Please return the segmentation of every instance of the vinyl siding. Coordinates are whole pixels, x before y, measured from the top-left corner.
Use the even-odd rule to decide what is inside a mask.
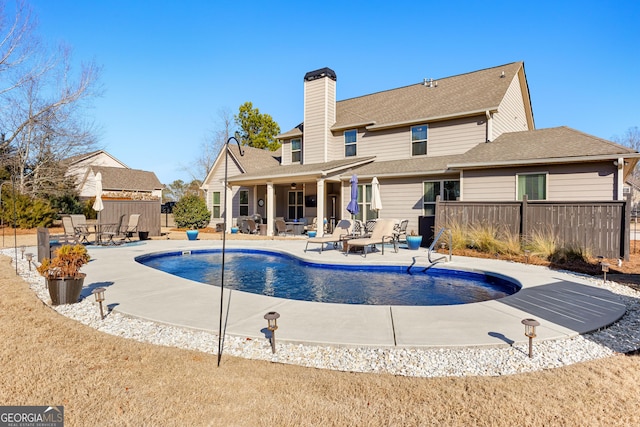
[[[529,130],[526,116],[519,75],[516,75],[510,85],[504,97],[499,106],[498,111],[493,117],[493,134],[491,140],[494,140],[503,133],[509,132]]]
[[[483,143],[486,137],[486,121],[484,116],[473,117],[441,122],[430,123],[428,133],[427,156],[438,156],[454,154],[462,154],[479,143]],[[376,156],[377,161],[399,160],[411,158],[411,125],[397,128],[371,132],[363,128],[358,129],[357,157]],[[335,147],[339,147],[339,159],[344,159],[344,131],[334,132]]]
[[[213,200],[213,192],[219,191],[220,193],[221,216],[224,216],[225,207],[224,170],[224,158],[218,165],[207,184],[206,203],[210,212],[212,212]],[[236,217],[239,211],[239,197],[238,192],[242,187],[233,187],[233,209],[232,207],[233,216]],[[229,156],[228,167],[228,176],[240,175],[241,171],[236,163]],[[223,222],[222,219],[214,219],[213,222]],[[249,201],[253,201],[251,191]]]
[[[426,179],[419,177],[415,178],[391,179],[379,179],[380,185],[380,191],[383,208],[379,214],[380,218],[391,218],[399,220],[405,219],[409,219],[408,230],[415,230],[417,234],[419,227],[419,216],[423,216],[423,183]],[[350,182],[343,182],[342,193],[342,204],[341,208],[342,218],[350,219],[351,215],[346,209],[350,199]],[[428,181],[435,180],[459,179],[457,177],[447,176],[438,176],[436,177],[429,177]],[[359,182],[359,184],[370,184],[370,180]]]
[[[329,129],[335,122],[335,98],[336,82],[329,78],[322,78],[304,83],[304,122],[303,159],[305,164],[321,163],[326,161],[325,156],[325,149],[331,135]]]
[[[292,156],[291,155],[291,140],[284,140],[283,142],[282,140],[281,153],[281,164],[284,165],[290,165]]]
[[[547,200],[554,201],[562,201],[613,200],[616,194],[615,189],[615,170],[613,165],[601,162],[566,165],[533,166],[524,168],[511,168],[484,170],[464,171],[463,189],[462,193],[464,201],[509,201],[516,200],[516,175],[522,173],[547,172]]]
[[[429,124],[427,151],[427,156],[437,156],[457,154],[462,154],[478,144],[485,142],[486,138],[486,116],[477,116],[442,122],[438,122]]]

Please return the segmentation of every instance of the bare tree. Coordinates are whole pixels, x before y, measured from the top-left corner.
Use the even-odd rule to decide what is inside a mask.
[[[636,126],[635,127],[631,127],[621,136],[615,136],[611,139],[617,143],[631,148],[637,151],[640,151],[640,128]],[[640,168],[637,164],[633,172],[633,176],[640,179]]]
[[[31,15],[24,3],[18,3],[16,15],[12,25],[7,25],[7,18],[4,14],[0,16],[0,62],[0,82],[5,83],[0,91],[0,152],[2,156],[2,167],[7,168],[16,179],[22,192],[55,194],[61,192],[65,186],[64,167],[60,164],[65,158],[94,149],[96,142],[96,130],[83,116],[87,102],[100,94],[98,84],[100,70],[94,63],[84,64],[76,77],[71,66],[71,53],[69,48],[62,46],[50,53],[35,40]]]
[[[198,151],[199,155],[189,166],[184,168],[191,176],[194,181],[198,180],[203,181],[211,169],[220,151],[227,140],[232,134],[234,121],[233,114],[228,108],[223,108],[218,111],[218,121],[214,130],[210,131],[201,144]]]

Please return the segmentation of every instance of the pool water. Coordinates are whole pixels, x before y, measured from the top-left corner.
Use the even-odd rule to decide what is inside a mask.
[[[225,288],[288,299],[332,303],[379,305],[398,305],[423,306],[463,304],[501,298],[519,291],[519,285],[504,279],[480,273],[434,268],[414,267],[408,272],[407,266],[350,266],[308,263],[292,256],[271,251],[227,249],[225,257]],[[140,263],[171,274],[203,283],[219,286],[221,279],[221,250],[202,250],[200,251],[173,252],[140,256],[136,260]]]

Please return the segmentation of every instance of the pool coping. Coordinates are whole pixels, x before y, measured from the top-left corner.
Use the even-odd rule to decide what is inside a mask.
[[[541,324],[537,329],[537,339],[544,340],[568,338],[598,329],[617,321],[625,312],[625,307],[618,295],[594,285],[593,279],[536,266],[497,260],[453,256],[453,262],[437,264],[439,268],[456,268],[512,278],[521,283],[522,291],[499,300],[453,306],[373,306],[321,303],[289,300],[224,289],[223,328],[226,334],[254,339],[264,338],[267,334],[264,314],[271,311],[279,312],[277,340],[293,343],[365,347],[444,347],[503,346],[527,341],[521,319],[536,318]],[[134,257],[155,252],[220,249],[223,242],[210,240],[184,241],[149,240],[140,244],[106,248],[88,247],[92,260],[83,270],[88,275],[84,285],[90,288],[107,287],[106,304],[115,311],[130,316],[170,325],[217,333],[220,319],[220,288],[191,281],[137,263]],[[342,264],[429,266],[426,250],[411,251],[402,247],[397,253],[385,249],[385,254],[371,253],[366,258],[356,254],[346,255],[337,250],[311,250],[304,252],[305,240],[231,240],[226,242],[226,248],[246,248],[280,251],[307,261]],[[226,270],[224,274],[228,277],[234,272]]]

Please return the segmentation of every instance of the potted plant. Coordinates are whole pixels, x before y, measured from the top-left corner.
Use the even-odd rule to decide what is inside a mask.
[[[406,236],[406,240],[408,248],[408,249],[413,250],[418,250],[421,244],[422,240],[422,236],[420,235],[416,235],[415,231],[411,230],[410,234]]]
[[[38,272],[45,278],[51,299],[52,305],[69,304],[78,302],[86,274],[79,272],[80,268],[89,262],[90,257],[86,249],[83,245],[63,245],[55,251],[55,255],[52,259],[47,258],[43,259],[42,264],[37,267]]]
[[[199,196],[190,194],[185,196],[179,201],[178,201],[173,209],[175,223],[178,228],[187,228],[187,238],[190,240],[196,240],[198,235],[198,229],[207,226],[210,220],[211,215],[207,208],[205,200]]]

